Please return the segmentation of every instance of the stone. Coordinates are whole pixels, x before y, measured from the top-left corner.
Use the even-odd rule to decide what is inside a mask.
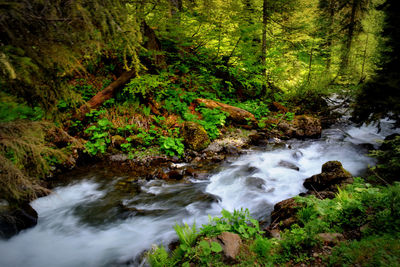
[[[306,179],[303,184],[305,188],[310,189],[308,190],[312,191],[335,190],[335,187],[343,182],[348,183],[352,183],[352,175],[348,171],[343,168],[342,164],[338,161],[329,161],[322,165],[322,171],[320,174],[314,175]]]
[[[166,174],[168,178],[166,179],[178,180],[182,180],[184,176],[184,170],[179,170],[179,169],[177,170],[172,170],[167,173]]]
[[[325,245],[336,245],[340,242],[345,240],[345,238],[342,234],[338,233],[319,233],[318,236],[324,244]]]
[[[290,169],[297,171],[301,170],[300,169],[297,165],[291,162],[283,160],[282,160],[278,163],[278,167],[279,166]]]
[[[206,148],[210,144],[210,140],[208,135],[204,128],[201,125],[194,122],[185,122],[182,128],[181,134],[187,147],[196,151],[200,151]]]
[[[16,234],[22,230],[30,228],[37,224],[38,216],[37,212],[31,207],[29,203],[24,203],[17,208],[6,211],[0,212],[0,237],[5,238],[9,238]]]
[[[322,128],[320,119],[311,116],[305,115],[298,115],[300,116],[295,116],[293,120],[289,122],[283,120],[279,123],[277,127],[285,136],[292,138],[312,138],[321,136]]]
[[[114,135],[113,137],[112,135],[111,141],[114,147],[119,148],[122,144],[127,143],[127,142],[124,137],[123,137],[119,135]]]
[[[236,258],[239,253],[242,242],[240,236],[234,233],[228,232],[224,232],[219,235],[216,237],[218,243],[220,243],[223,249],[224,257],[226,261],[231,262],[235,262]]]
[[[275,204],[274,209],[271,214],[271,222],[272,222],[269,228],[273,229],[277,228],[281,230],[288,228],[293,224],[297,222],[296,211],[302,207],[302,204],[297,203],[294,198],[290,198],[285,200],[284,200]]]
[[[263,178],[255,177],[247,177],[245,181],[246,186],[251,187],[249,188],[259,189],[263,190],[265,185],[265,180],[261,179]]]

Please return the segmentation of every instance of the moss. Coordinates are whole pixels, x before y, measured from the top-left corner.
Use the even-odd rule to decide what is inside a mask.
[[[191,149],[196,150],[194,151],[199,151],[204,149],[207,148],[210,143],[210,140],[207,133],[204,128],[200,125],[194,122],[185,122],[185,123],[182,130],[182,136],[184,139],[185,144]]]
[[[54,130],[56,128],[53,124],[46,122],[38,122],[16,121],[17,122],[0,123],[0,192],[1,198],[6,200],[10,203],[18,203],[35,199],[39,195],[47,194],[49,191],[40,185],[40,180],[45,178],[51,171],[52,166],[66,162],[68,162],[70,153],[72,152],[71,145],[79,146],[77,141],[60,129]],[[68,141],[64,142],[63,148],[58,147],[54,144],[57,142],[60,146],[63,135],[68,136]],[[51,139],[54,143],[50,143]]]

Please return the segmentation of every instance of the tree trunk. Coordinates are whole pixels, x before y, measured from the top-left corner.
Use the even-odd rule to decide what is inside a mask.
[[[350,20],[347,37],[346,43],[341,62],[341,67],[339,71],[340,73],[344,73],[347,69],[349,62],[350,51],[351,49],[354,32],[355,26],[355,20],[358,1],[359,0],[353,0],[352,3],[352,7],[350,16]]]
[[[266,62],[267,44],[267,39],[266,41],[267,35],[267,22],[268,18],[267,7],[267,0],[263,0],[263,19],[262,38],[262,56],[261,56],[263,71],[263,75],[266,79],[266,68],[265,70]]]
[[[85,116],[86,113],[90,112],[91,109],[96,109],[100,106],[107,100],[113,97],[116,91],[128,82],[131,78],[135,76],[136,72],[136,70],[131,70],[123,73],[118,79],[113,82],[103,90],[99,92],[93,97],[85,104],[80,107],[78,112],[75,116],[76,119],[82,120]]]
[[[367,34],[365,46],[363,53],[363,60],[361,74],[359,83],[362,83],[365,79],[364,74],[366,59],[367,55],[367,51],[369,35],[367,31]]]
[[[310,53],[309,66],[307,81],[309,83],[310,81],[312,68],[313,52],[313,45],[314,47],[313,43],[311,49]]]
[[[331,0],[329,4],[329,20],[327,42],[327,47],[328,53],[327,51],[326,69],[329,71],[331,67],[332,59],[331,55],[332,51],[332,42],[334,29],[333,28],[334,24],[335,6],[334,2],[335,1]]]

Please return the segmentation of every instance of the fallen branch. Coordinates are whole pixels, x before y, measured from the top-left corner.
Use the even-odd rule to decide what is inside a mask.
[[[135,70],[131,70],[123,73],[118,79],[111,83],[111,84],[91,98],[88,102],[80,107],[77,113],[74,117],[79,120],[83,119],[86,113],[90,112],[91,109],[96,109],[100,106],[107,100],[112,98],[117,90],[127,83],[129,80],[135,76]]]

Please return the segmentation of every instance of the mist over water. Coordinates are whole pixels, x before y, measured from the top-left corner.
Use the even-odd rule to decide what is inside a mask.
[[[209,180],[198,180],[192,179],[190,183],[179,183],[171,184],[158,180],[136,180],[130,184],[134,190],[123,191],[115,189],[117,182],[127,178],[115,176],[110,179],[103,179],[101,172],[95,170],[76,178],[75,182],[55,189],[53,194],[34,201],[32,205],[39,215],[39,220],[36,227],[26,230],[8,240],[0,240],[0,266],[55,266],[101,266],[138,265],[140,255],[154,244],[162,244],[166,245],[176,237],[173,228],[174,223],[194,223],[200,226],[208,221],[208,215],[219,215],[222,208],[230,210],[242,208],[248,208],[253,216],[259,219],[267,219],[275,203],[305,191],[302,185],[304,179],[320,172],[322,164],[330,160],[339,160],[347,170],[356,176],[362,174],[369,164],[373,164],[374,160],[366,156],[368,144],[377,146],[377,142],[393,132],[388,121],[382,121],[380,133],[374,125],[357,127],[348,125],[336,125],[324,131],[321,139],[304,141],[292,140],[279,148],[255,149],[249,153],[224,164],[221,171],[211,176]]]

